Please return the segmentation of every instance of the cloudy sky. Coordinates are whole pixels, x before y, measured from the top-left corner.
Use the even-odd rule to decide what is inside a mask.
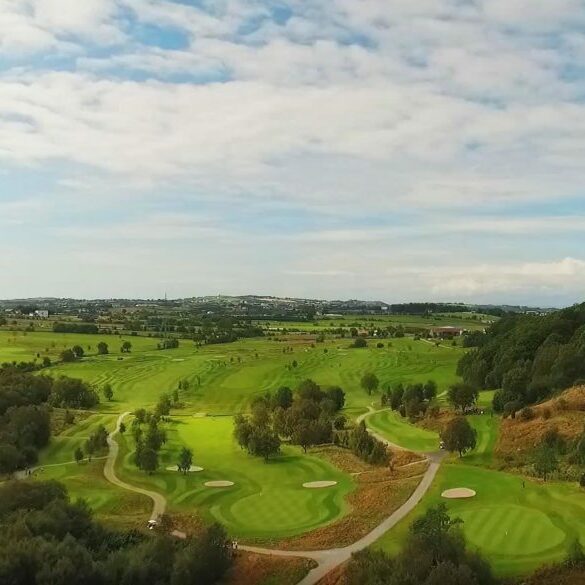
[[[585,0],[0,0],[0,296],[148,297],[254,293],[335,298],[501,302],[560,306],[585,299]]]

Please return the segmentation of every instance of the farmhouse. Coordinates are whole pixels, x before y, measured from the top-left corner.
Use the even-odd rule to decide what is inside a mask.
[[[441,327],[432,327],[430,330],[430,334],[432,337],[445,338],[451,338],[462,335],[465,331],[463,328],[451,326],[443,326]]]

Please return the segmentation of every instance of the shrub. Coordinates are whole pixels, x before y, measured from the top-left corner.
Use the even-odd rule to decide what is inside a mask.
[[[579,482],[581,487],[585,488],[585,472],[581,477]]]
[[[550,408],[547,407],[542,410],[542,417],[544,420],[548,420],[550,419],[552,414]]]
[[[532,408],[528,407],[522,408],[519,414],[519,418],[524,421],[529,421],[534,419],[535,418],[535,414]]]

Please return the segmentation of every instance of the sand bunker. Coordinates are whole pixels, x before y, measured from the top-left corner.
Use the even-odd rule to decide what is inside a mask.
[[[203,471],[203,467],[195,466],[191,465],[188,471],[189,472],[198,472]],[[172,465],[174,466],[170,466],[166,467],[166,470],[171,471],[178,471],[178,466],[176,465]]]
[[[183,358],[175,358],[170,361],[177,362],[182,362],[186,360]]]
[[[224,487],[229,487],[234,485],[234,482],[222,480],[217,480],[215,481],[209,481],[204,484],[207,487],[217,487],[215,488]]]
[[[207,413],[201,412],[197,412],[199,413],[195,413],[191,416],[193,416],[193,418],[203,418],[207,416]]]
[[[470,498],[476,495],[476,491],[466,488],[452,488],[454,489],[449,489],[445,491],[441,494],[443,498],[451,499],[455,499]]]
[[[315,489],[331,487],[337,485],[337,481],[315,481],[311,482],[302,483],[304,488]]]

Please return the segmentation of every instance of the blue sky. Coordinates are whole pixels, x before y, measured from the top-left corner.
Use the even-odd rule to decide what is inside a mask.
[[[585,0],[213,0],[0,0],[0,296],[149,297],[255,293],[311,297],[486,302],[560,306],[584,300],[585,286],[585,66]]]

